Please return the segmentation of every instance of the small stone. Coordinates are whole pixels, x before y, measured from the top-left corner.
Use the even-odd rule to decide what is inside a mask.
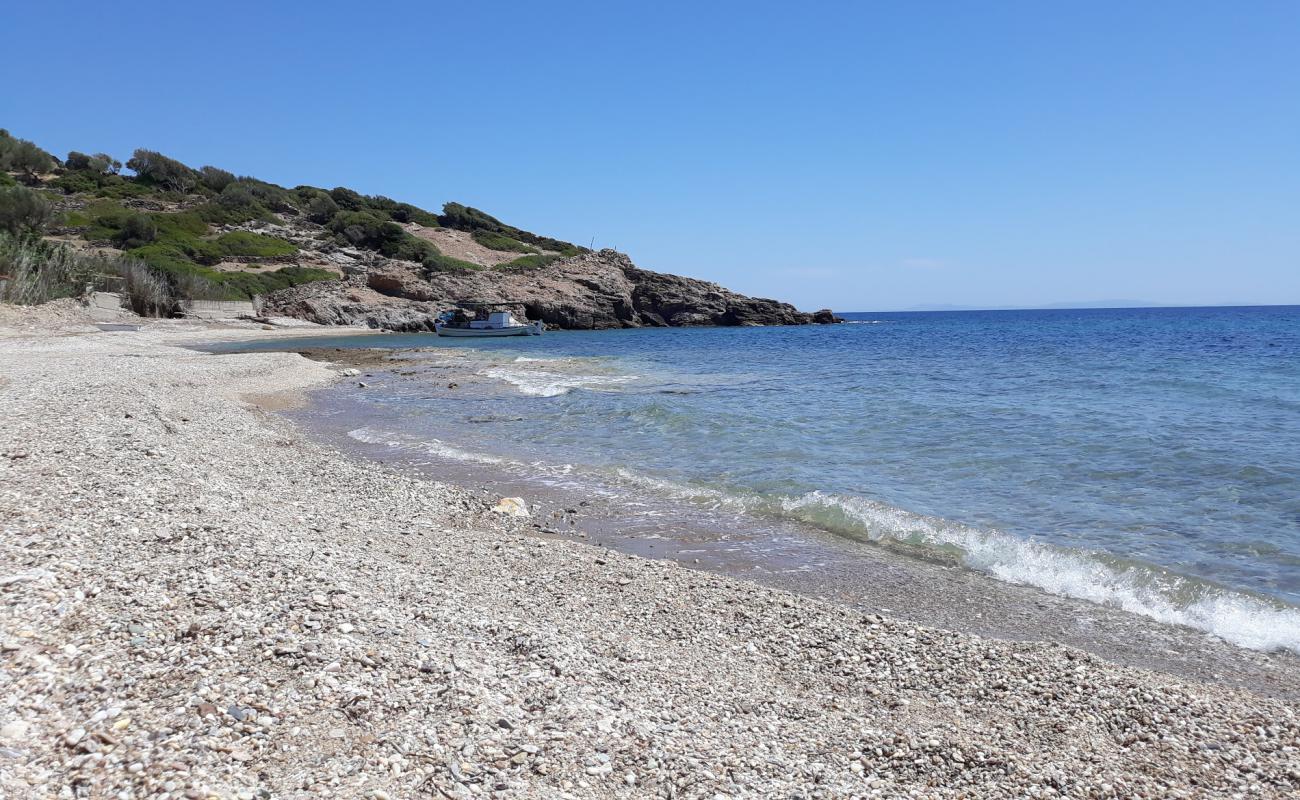
[[[501,499],[491,510],[496,513],[514,517],[528,517],[530,515],[525,502],[522,498],[514,497],[507,497]]]
[[[75,746],[83,739],[86,733],[85,729],[78,727],[69,732],[64,738],[65,743],[69,746]]]
[[[237,721],[244,721],[248,713],[242,708],[236,705],[232,705],[227,710],[228,714]]]
[[[353,624],[347,623],[341,623],[338,628],[341,633],[346,634],[353,632],[354,628]]]
[[[30,727],[26,721],[20,720],[13,720],[0,727],[0,739],[12,742],[18,742],[25,738]]]

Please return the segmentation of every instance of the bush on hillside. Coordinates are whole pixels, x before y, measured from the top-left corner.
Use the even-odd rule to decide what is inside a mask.
[[[296,213],[297,209],[293,202],[294,198],[290,192],[282,187],[249,177],[240,177],[234,185],[242,187],[262,206],[272,212],[289,212]]]
[[[562,258],[562,256],[553,254],[529,254],[498,265],[497,269],[523,270],[534,269],[546,266]]]
[[[52,206],[40,193],[26,187],[16,185],[8,187],[0,188],[0,229],[15,235],[24,231],[40,231],[50,219],[53,213]]]
[[[129,213],[123,220],[121,226],[116,232],[113,238],[114,242],[122,249],[131,249],[144,246],[152,242],[157,238],[158,232],[157,224],[150,215],[139,213]]]
[[[237,181],[227,185],[215,200],[200,207],[196,212],[205,220],[214,224],[238,224],[254,220],[277,221],[276,217],[261,204],[251,187]]]
[[[330,196],[341,209],[351,211],[360,211],[366,207],[365,198],[360,194],[350,189],[343,187],[337,187],[329,191]]]
[[[239,257],[274,258],[291,255],[297,252],[297,247],[285,240],[276,237],[243,231],[235,231],[222,234],[215,241],[224,255]]]
[[[494,250],[510,252],[531,253],[537,253],[536,248],[525,244],[507,236],[487,230],[477,229],[472,232],[472,238],[481,245]]]
[[[326,224],[340,211],[339,206],[329,194],[322,193],[312,198],[306,205],[306,215],[310,221],[320,224]]]
[[[200,168],[199,173],[199,179],[202,184],[213,191],[219,193],[236,180],[235,174],[213,166],[208,165]]]
[[[484,268],[480,265],[437,253],[421,259],[422,265],[427,272],[461,272],[471,270],[480,270]]]
[[[84,171],[70,171],[48,183],[49,187],[59,189],[66,194],[89,193],[94,193],[100,188],[100,184],[94,175]]]
[[[144,181],[168,190],[182,193],[192,191],[199,183],[199,174],[181,162],[163,155],[155,151],[137,149],[130,160],[126,162],[126,167],[136,172],[137,176]]]
[[[344,210],[337,213],[327,224],[328,229],[340,236],[345,242],[355,246],[378,251],[386,254],[398,248],[406,234],[399,226],[372,212]]]
[[[119,199],[143,197],[154,194],[150,187],[137,181],[114,174],[110,174],[100,177],[98,189],[94,193],[97,197]]]
[[[442,226],[472,232],[480,230],[498,234],[543,249],[557,252],[565,256],[572,256],[584,252],[584,248],[563,241],[541,236],[507,225],[480,210],[457,203],[446,203],[439,219]]]

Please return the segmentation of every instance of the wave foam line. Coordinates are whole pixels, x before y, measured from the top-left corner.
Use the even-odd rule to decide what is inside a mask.
[[[616,385],[632,380],[635,376],[568,375],[540,370],[515,370],[499,367],[494,367],[481,371],[485,376],[502,380],[516,387],[522,394],[543,397],[551,397],[566,394],[575,389],[597,388]]]
[[[1189,626],[1217,636],[1241,647],[1266,651],[1287,650],[1300,654],[1300,609],[1270,603],[1261,598],[1143,566],[1115,567],[1091,555],[996,532],[977,529],[912,513],[864,499],[815,492],[781,501],[781,510],[795,518],[835,530],[854,529],[875,541],[887,541],[960,550],[964,565],[1010,583],[1033,586],[1052,593],[1117,608],[1170,624]]]

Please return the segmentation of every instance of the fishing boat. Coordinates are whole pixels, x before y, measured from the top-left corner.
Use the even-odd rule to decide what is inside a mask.
[[[514,318],[510,310],[493,310],[505,306],[518,306],[518,303],[461,303],[457,310],[444,313],[435,323],[435,331],[439,336],[456,337],[485,337],[531,335],[541,335],[544,330],[544,323],[540,321],[520,321]],[[474,314],[472,319],[467,311]]]

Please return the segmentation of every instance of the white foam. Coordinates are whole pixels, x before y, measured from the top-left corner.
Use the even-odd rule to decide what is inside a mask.
[[[485,376],[502,380],[516,387],[522,394],[543,397],[550,397],[566,394],[575,389],[596,389],[613,386],[633,380],[636,376],[608,376],[564,374],[542,370],[516,370],[503,367],[491,367],[480,372]]]
[[[1261,598],[1136,565],[1124,568],[1111,566],[1091,554],[1047,545],[996,531],[981,530],[935,518],[918,515],[869,500],[814,492],[781,502],[783,510],[801,518],[811,511],[839,513],[858,523],[869,538],[960,549],[965,565],[1008,582],[1038,587],[1048,592],[1118,608],[1169,624],[1184,625],[1211,633],[1239,646],[1266,651],[1287,650],[1300,654],[1300,609],[1272,604]]]
[[[462,450],[436,439],[416,439],[367,428],[359,428],[348,432],[348,436],[357,441],[368,444],[383,445],[393,449],[409,451],[418,451],[442,458],[459,461],[489,464],[514,464],[508,460],[491,455]]]

